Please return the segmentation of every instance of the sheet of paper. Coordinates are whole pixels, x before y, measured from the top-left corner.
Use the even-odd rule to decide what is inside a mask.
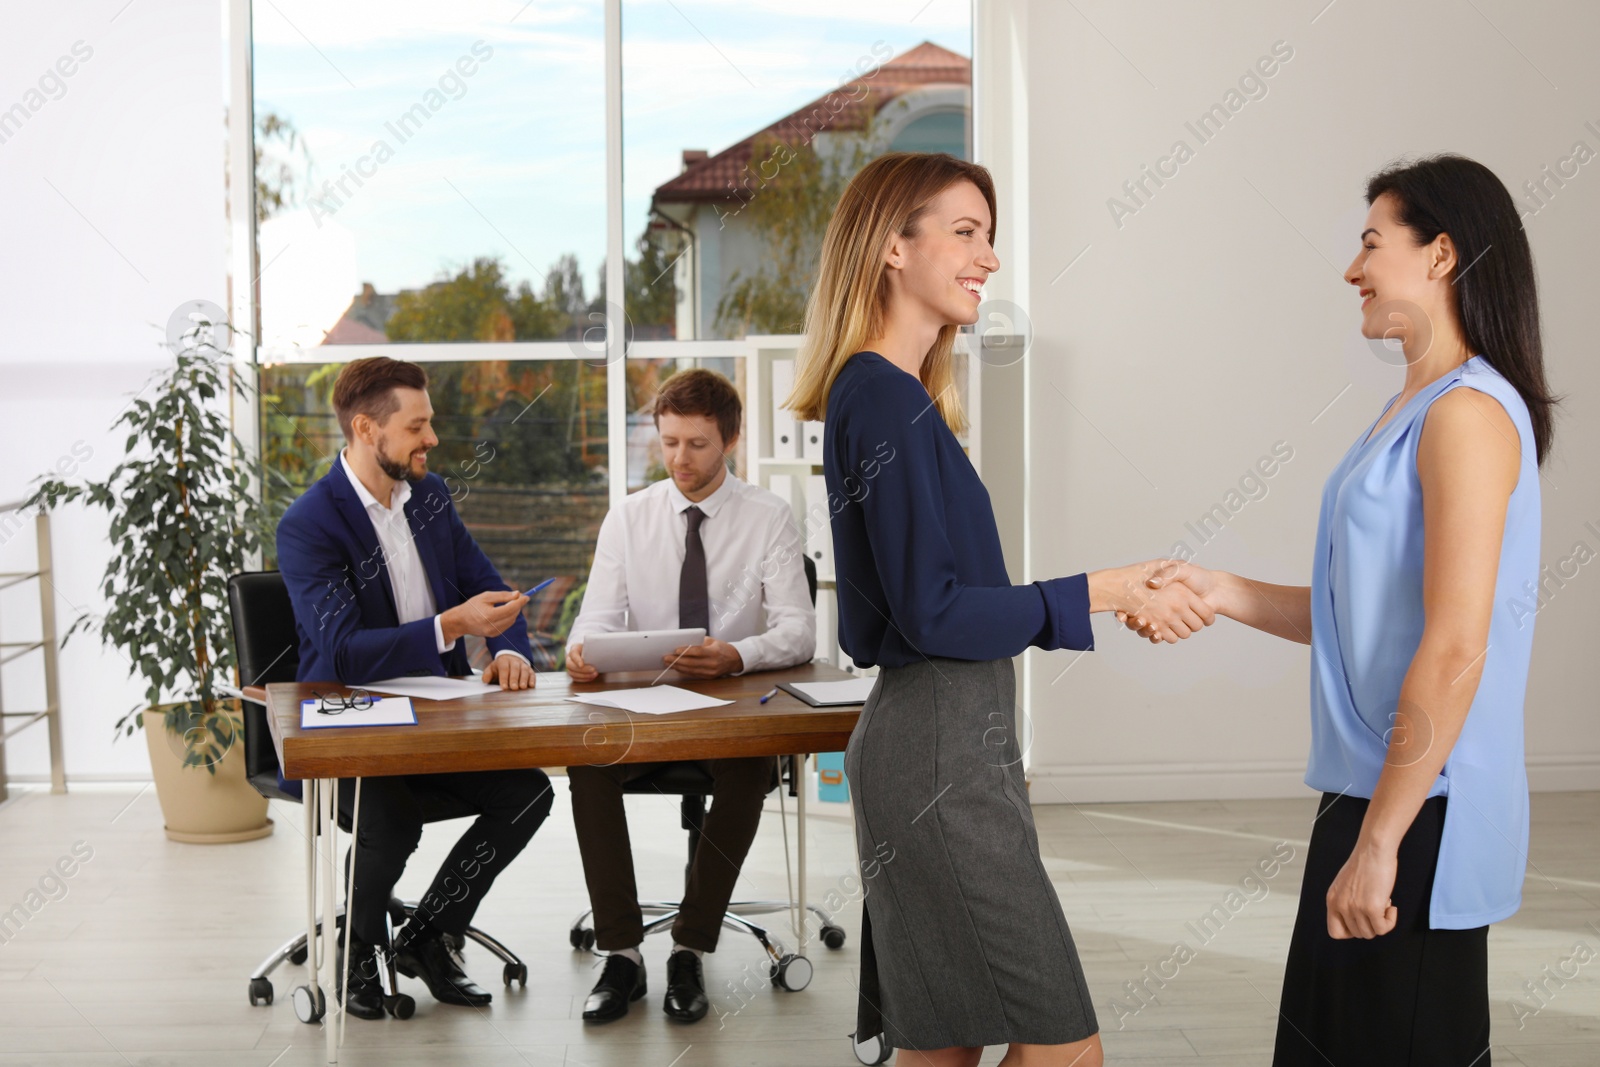
[[[321,701],[312,699],[302,702],[301,728],[305,729],[334,727],[355,727],[401,725],[413,725],[417,722],[411,699],[404,697],[386,697],[377,700],[367,708],[348,708],[335,715],[318,711]]]
[[[460,679],[432,676],[412,676],[385,680],[368,684],[361,687],[371,692],[413,697],[421,699],[445,700],[479,696],[503,691],[498,685],[488,685],[472,679]]]
[[[572,701],[613,708],[641,714],[662,714],[728,705],[734,701],[714,698],[670,685],[659,685],[650,687],[610,690],[600,693],[574,694],[568,697]]]
[[[820,703],[863,703],[868,699],[877,680],[875,676],[838,681],[789,683],[793,689],[801,691]]]

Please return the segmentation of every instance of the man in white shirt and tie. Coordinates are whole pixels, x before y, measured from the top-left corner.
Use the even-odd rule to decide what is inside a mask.
[[[802,544],[789,502],[730,473],[726,462],[740,432],[742,406],[737,391],[724,376],[697,368],[671,376],[658,394],[653,411],[668,477],[633,494],[605,516],[582,606],[567,639],[566,670],[576,682],[598,677],[582,656],[583,638],[592,633],[701,627],[708,632],[703,644],[676,649],[662,664],[694,678],[713,678],[808,663],[815,651],[815,613],[804,570]],[[623,785],[658,768],[658,763],[568,767],[576,829],[590,895],[598,948],[611,953],[582,1013],[587,1022],[619,1019],[647,991],[641,951],[643,933],[623,799]],[[700,953],[714,951],[738,872],[758,827],[764,797],[777,782],[774,756],[696,761],[716,779],[711,802],[673,933],[663,1011],[676,1020],[693,1023],[708,1012]]]

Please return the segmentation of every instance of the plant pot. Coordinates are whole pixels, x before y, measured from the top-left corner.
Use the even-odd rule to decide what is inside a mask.
[[[214,844],[253,840],[271,834],[274,822],[267,816],[268,800],[255,791],[246,778],[241,726],[234,734],[238,739],[214,766],[214,773],[206,767],[185,767],[183,761],[186,747],[184,739],[167,728],[166,714],[169,704],[143,711],[144,730],[167,838],[184,843]]]

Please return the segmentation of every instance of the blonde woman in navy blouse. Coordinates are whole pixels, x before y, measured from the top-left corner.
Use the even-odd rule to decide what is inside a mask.
[[[1323,794],[1312,833],[1283,987],[1274,1066],[1489,1067],[1488,927],[1517,911],[1528,857],[1528,789],[1523,756],[1523,706],[1534,628],[1522,598],[1539,581],[1540,466],[1551,445],[1554,403],[1545,382],[1533,261],[1516,206],[1500,180],[1480,163],[1448,155],[1390,167],[1369,180],[1362,246],[1344,276],[1360,293],[1364,336],[1401,340],[1407,365],[1403,389],[1351,447],[1326,482],[1308,587],[1271,585],[1184,564],[1173,572],[1225,615],[1277,636],[1311,645],[1311,753],[1305,782]]]
[[[986,1045],[1007,1044],[1007,1067],[1097,1067],[1102,1061],[1096,1018],[1067,922],[1041,860],[1016,738],[1014,663],[1024,649],[1092,649],[1089,613],[1135,607],[1171,641],[1209,625],[1215,616],[1198,596],[1170,587],[1153,604],[1144,585],[1150,564],[1011,585],[987,492],[954,435],[965,426],[950,370],[957,326],[976,322],[983,283],[1000,265],[993,248],[995,195],[987,170],[944,154],[892,153],[872,161],[851,181],[827,229],[789,407],[802,419],[824,421],[824,462],[836,564],[841,645],[857,665],[882,667],[846,751],[865,897],[857,1044],[883,1039],[901,1051],[900,1065],[973,1067]]]

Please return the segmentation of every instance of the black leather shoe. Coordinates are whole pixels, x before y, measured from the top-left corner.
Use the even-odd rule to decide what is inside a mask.
[[[680,1022],[695,1022],[703,1018],[708,1012],[709,1002],[705,993],[701,958],[692,951],[678,950],[670,955],[667,963],[668,985],[662,1008],[668,1016]]]
[[[444,935],[431,931],[418,937],[408,939],[402,936],[396,938],[396,964],[400,972],[410,977],[423,979],[434,999],[442,1003],[481,1008],[491,1002],[492,995],[474,983],[462,968],[460,958]]]
[[[342,936],[338,939],[337,960],[337,994],[347,1013],[362,1019],[380,1019],[384,1017],[383,990],[378,973],[374,948],[351,936],[348,997],[344,987],[344,944]]]
[[[607,957],[600,978],[586,1000],[582,1016],[585,1021],[608,1022],[626,1015],[632,1002],[641,999],[647,992],[645,968],[627,956],[612,954]]]

